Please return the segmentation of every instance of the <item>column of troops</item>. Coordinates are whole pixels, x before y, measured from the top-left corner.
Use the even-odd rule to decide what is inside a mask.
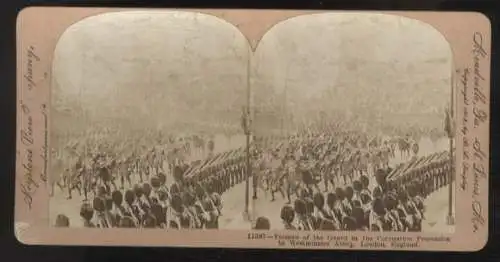
[[[218,219],[222,214],[222,200],[220,196],[230,188],[245,180],[245,169],[243,153],[242,149],[230,151],[213,156],[202,163],[189,165],[183,164],[172,167],[174,182],[168,185],[166,176],[162,171],[151,175],[149,181],[136,183],[128,190],[118,190],[117,185],[112,186],[108,182],[116,178],[116,174],[109,174],[109,178],[98,186],[93,199],[84,202],[81,207],[80,212],[85,227],[95,227],[106,228],[110,227],[137,228],[184,228],[213,229],[218,228]],[[56,219],[56,226],[69,226],[68,216],[60,215]]]
[[[284,205],[281,211],[281,217],[285,229],[294,230],[312,230],[383,231],[410,231],[417,232],[422,230],[422,223],[425,218],[425,210],[424,199],[434,192],[450,183],[453,178],[449,172],[453,172],[449,157],[449,152],[443,152],[416,159],[392,169],[380,169],[375,173],[376,186],[370,191],[369,186],[369,178],[363,175],[351,184],[344,187],[338,187],[334,190],[324,194],[320,192],[313,193],[304,189],[292,205]],[[258,219],[260,222],[255,229],[266,229],[270,228],[269,221],[263,217]]]

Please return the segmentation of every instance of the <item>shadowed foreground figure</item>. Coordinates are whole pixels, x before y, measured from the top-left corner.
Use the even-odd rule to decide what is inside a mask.
[[[255,223],[254,230],[270,230],[271,227],[269,219],[265,217],[258,217]]]
[[[66,216],[61,214],[57,216],[55,224],[55,227],[69,227],[70,225],[69,218]]]

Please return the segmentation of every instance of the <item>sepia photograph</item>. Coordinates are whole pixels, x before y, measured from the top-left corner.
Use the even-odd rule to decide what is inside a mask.
[[[280,230],[453,233],[455,229],[455,151],[456,85],[453,53],[449,43],[439,31],[427,23],[397,15],[352,12],[307,14],[285,19],[271,26],[258,41],[249,40],[235,25],[216,16],[194,12],[172,11],[128,11],[106,13],[87,17],[69,26],[60,37],[54,51],[50,89],[49,221],[52,227],[89,228],[135,228],[161,230]]]

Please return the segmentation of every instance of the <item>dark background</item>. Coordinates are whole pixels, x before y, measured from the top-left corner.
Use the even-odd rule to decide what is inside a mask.
[[[500,129],[496,123],[498,91],[495,85],[499,79],[498,68],[498,44],[500,0],[294,0],[283,1],[261,0],[203,0],[139,1],[126,0],[120,1],[105,1],[91,0],[85,1],[69,0],[65,1],[33,0],[0,0],[0,31],[1,37],[0,54],[1,78],[0,109],[2,120],[0,128],[2,134],[0,142],[1,153],[0,192],[0,209],[0,241],[1,261],[22,261],[45,262],[60,261],[69,262],[92,261],[135,261],[139,262],[156,261],[264,261],[363,261],[382,261],[386,262],[397,261],[468,261],[500,261],[500,235],[497,229],[500,216],[497,201],[500,191],[500,182],[497,173],[499,164],[498,155]],[[215,249],[155,248],[107,248],[73,247],[43,247],[25,246],[16,241],[13,231],[15,156],[16,89],[15,80],[16,60],[15,39],[15,24],[17,14],[22,8],[35,5],[53,6],[166,7],[203,8],[321,9],[332,10],[391,10],[478,11],[488,16],[492,24],[493,42],[492,59],[491,120],[491,159],[489,243],[482,251],[474,253],[388,252],[290,251]]]

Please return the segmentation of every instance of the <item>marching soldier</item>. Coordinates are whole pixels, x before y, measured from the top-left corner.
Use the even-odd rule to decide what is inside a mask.
[[[297,229],[295,225],[293,223],[295,216],[295,212],[291,206],[287,205],[286,205],[282,207],[281,212],[280,218],[281,218],[284,225],[284,229],[287,230],[295,230]]]
[[[92,222],[94,215],[94,211],[92,207],[89,203],[83,203],[80,209],[80,216],[82,217],[83,221],[84,227],[93,228],[95,227],[94,223]]]
[[[306,203],[304,200],[300,199],[296,199],[294,203],[294,209],[296,216],[297,214],[298,225],[297,229],[299,230],[303,230],[308,231],[313,230],[313,226],[311,225],[310,221],[307,216]]]

